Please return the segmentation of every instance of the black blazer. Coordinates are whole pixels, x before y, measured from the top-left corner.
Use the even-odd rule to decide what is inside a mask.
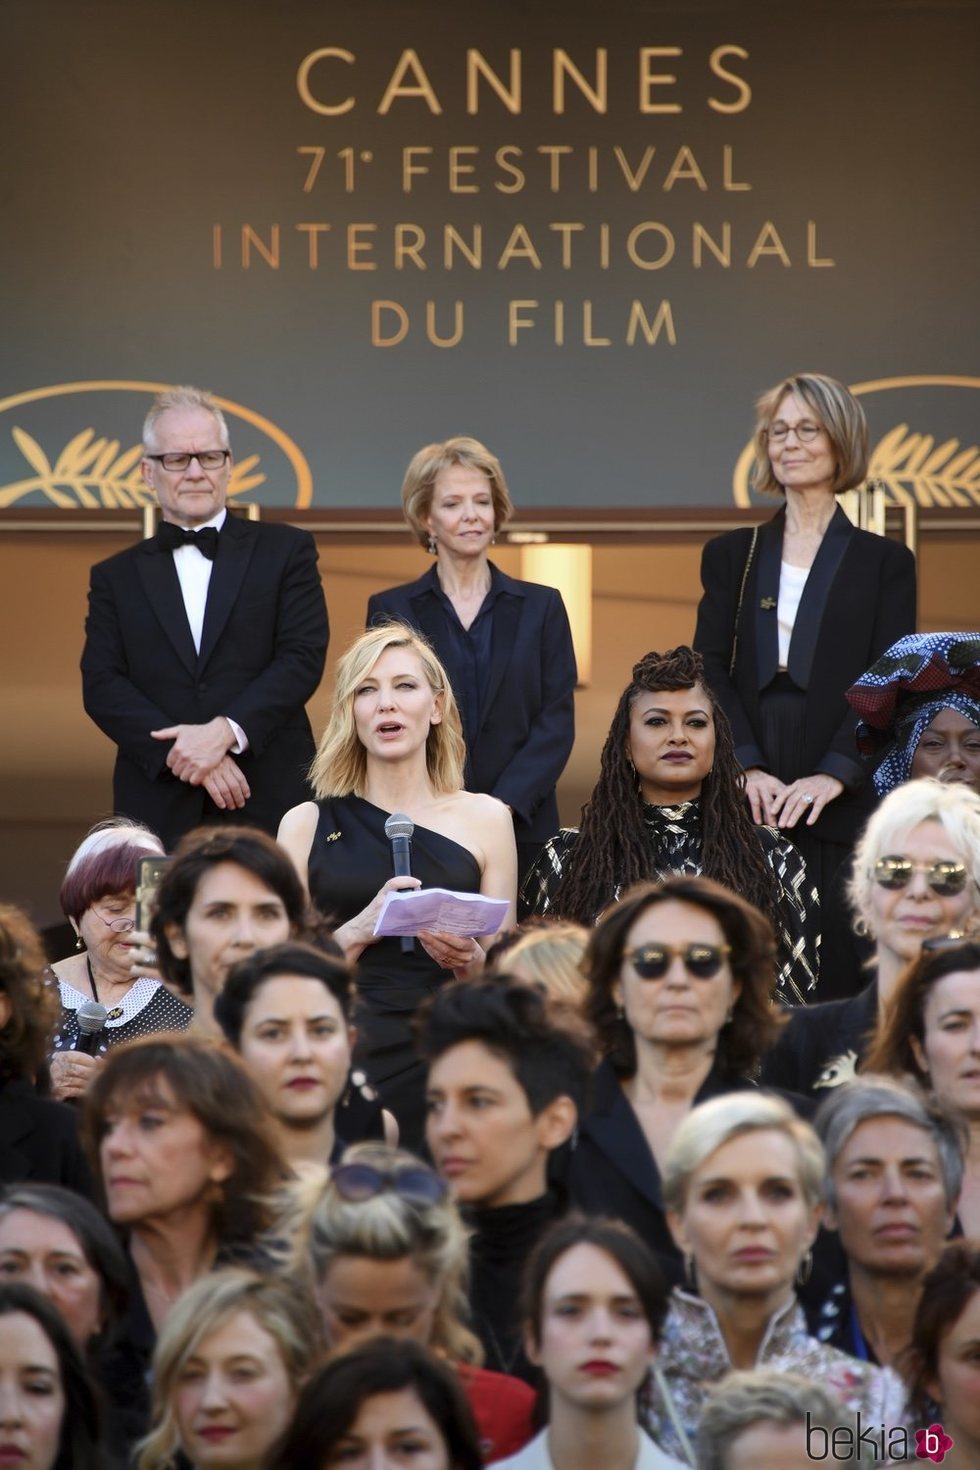
[[[761,1079],[764,1085],[792,1089],[813,1097],[818,1104],[826,1094],[826,1090],[851,1080],[866,1051],[877,1024],[878,1004],[877,981],[873,980],[857,995],[806,1007],[805,1012],[798,1008],[790,1008],[788,1022],[774,1047],[762,1059]]]
[[[839,505],[823,538],[803,591],[789,649],[788,674],[806,693],[806,761],[810,771],[830,774],[843,782],[846,792],[828,804],[812,831],[823,839],[851,843],[870,809],[859,793],[865,775],[854,744],[857,719],[846,702],[845,691],[893,642],[916,627],[916,579],[914,558],[905,546],[854,527]],[[761,527],[739,614],[737,656],[733,674],[729,672],[740,589],[751,542],[752,530],[744,527],[707,542],[701,564],[702,593],[693,645],[703,655],[709,683],[731,722],[737,757],[744,767],[770,767],[769,754],[762,749],[759,697],[778,671],[777,602],[786,508]]]
[[[222,714],[238,722],[249,740],[249,750],[235,757],[252,791],[240,816],[274,833],[284,810],[311,797],[305,774],[316,749],[304,705],[320,684],[329,631],[314,542],[309,533],[287,525],[249,522],[229,514],[223,524],[209,587],[200,656],[195,651],[172,554],[151,537],[92,568],[85,645],[81,661],[85,710],[118,748],[114,777],[115,811],[142,820],[159,833],[168,848],[184,832],[217,813],[204,788],[177,780],[165,765],[170,744],[152,739],[149,730],[183,722],[202,723]]]
[[[467,789],[491,794],[513,808],[517,841],[543,842],[559,828],[555,789],[574,744],[574,695],[576,668],[567,613],[557,589],[514,579],[492,567],[498,594],[492,610],[492,654],[479,731],[467,733]],[[434,566],[417,581],[372,595],[368,605],[368,627],[394,617],[421,632],[432,643],[452,682],[459,679],[444,634],[444,614],[437,597],[438,583]]]
[[[0,1086],[0,1184],[41,1183],[61,1185],[91,1198],[93,1194],[92,1180],[78,1137],[76,1112],[70,1105],[38,1096],[28,1079],[13,1079]]]

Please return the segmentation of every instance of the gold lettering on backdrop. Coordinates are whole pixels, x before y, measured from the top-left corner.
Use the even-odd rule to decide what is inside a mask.
[[[402,191],[407,194],[412,192],[412,179],[417,176],[427,175],[430,171],[428,165],[415,161],[415,155],[421,155],[431,157],[434,151],[430,146],[405,147],[402,151]]]
[[[721,80],[732,85],[737,91],[737,97],[728,103],[709,95],[708,106],[713,110],[722,114],[735,114],[747,110],[752,101],[752,90],[748,83],[741,77],[726,69],[723,62],[732,56],[745,61],[749,60],[749,52],[738,45],[729,44],[716,47],[711,53],[709,59],[709,70]]]
[[[313,222],[307,223],[299,222],[295,227],[297,231],[308,234],[308,266],[311,271],[319,268],[319,236],[330,231],[332,227],[329,223],[321,222]]]
[[[355,67],[357,55],[340,46],[322,46],[308,53],[297,68],[296,85],[301,102],[312,112],[329,118],[351,113],[358,104],[355,92],[343,95],[345,87],[339,67]],[[586,61],[573,59],[568,50],[557,46],[551,51],[550,110],[554,116],[563,116],[568,105],[579,99],[600,116],[609,112],[608,48],[595,47],[591,76]],[[509,48],[506,80],[499,65],[491,63],[480,49],[471,47],[465,50],[463,85],[466,115],[477,116],[487,94],[515,118],[523,114],[524,88],[523,53],[519,47]],[[683,47],[673,45],[636,47],[636,95],[624,92],[616,97],[617,105],[632,104],[639,116],[674,115],[684,112],[684,101],[678,92],[679,78],[673,71],[656,69],[662,64],[686,56]],[[709,91],[703,104],[716,113],[730,116],[746,111],[752,103],[752,89],[739,64],[750,61],[749,52],[738,44],[727,43],[716,46],[708,55],[709,87],[722,83],[722,96]],[[417,50],[402,50],[375,109],[378,116],[397,115],[396,102],[423,102],[431,115],[441,115],[444,109]],[[532,90],[535,102],[543,102],[547,81],[539,75]]]
[[[524,312],[538,308],[539,302],[535,299],[525,299],[521,300],[511,300],[508,304],[508,346],[517,346],[519,331],[533,328],[535,324],[533,318],[525,317]]]
[[[583,232],[586,228],[583,222],[554,222],[549,225],[549,229],[559,234],[561,241],[561,264],[564,269],[570,269],[572,265],[572,244],[571,237],[573,233]]]
[[[549,159],[549,187],[552,192],[559,192],[560,186],[560,157],[573,154],[573,148],[568,145],[539,145],[536,151]]]
[[[511,194],[520,192],[525,186],[526,177],[523,171],[511,162],[511,155],[515,154],[520,158],[524,151],[515,145],[506,145],[496,150],[494,158],[499,167],[511,176],[512,182],[508,184],[498,181],[493,185],[500,193]]]
[[[627,238],[626,247],[630,260],[639,268],[649,270],[660,269],[672,259],[675,252],[675,241],[672,233],[664,226],[655,222],[646,222],[631,229]],[[640,256],[637,249],[637,244],[641,237],[652,232],[659,233],[663,241],[663,250],[657,259],[647,259]]]
[[[436,328],[435,303],[430,301],[426,303],[426,331],[428,340],[434,345],[441,348],[450,348],[458,345],[463,335],[464,312],[463,303],[459,301],[454,302],[454,322],[452,335],[445,338],[438,336]]]
[[[472,246],[467,245],[461,235],[453,226],[447,225],[444,231],[444,240],[443,263],[446,270],[452,269],[454,262],[453,257],[454,249],[460,253],[474,269],[482,270],[483,250],[483,227],[479,224],[472,226]]]
[[[482,77],[487,82],[510,113],[520,116],[522,75],[521,66],[521,51],[517,48],[511,48],[509,53],[510,67],[508,83],[504,84],[501,78],[490,66],[480,51],[472,48],[466,52],[466,110],[469,115],[479,114],[478,78]]]
[[[833,267],[836,262],[830,257],[821,258],[817,256],[816,225],[815,221],[807,221],[807,265],[812,268]]]
[[[463,155],[477,155],[479,151],[478,147],[470,145],[457,145],[449,148],[449,189],[451,193],[457,193],[474,194],[479,192],[479,184],[461,183],[462,175],[473,175],[476,171],[474,164],[462,162]]]
[[[395,224],[394,265],[396,270],[403,270],[406,258],[423,271],[428,268],[420,253],[426,242],[425,230],[413,223]]]
[[[379,269],[376,261],[361,258],[366,254],[370,254],[375,248],[374,238],[361,239],[361,231],[371,235],[376,234],[378,227],[375,223],[352,223],[347,228],[347,269],[351,271],[360,270],[372,271]]]
[[[645,148],[643,156],[636,171],[632,170],[621,147],[617,144],[613,149],[614,156],[619,164],[628,187],[633,192],[638,192],[644,181],[655,154],[655,146],[649,145]]]
[[[641,47],[639,53],[639,110],[641,114],[668,114],[682,112],[682,106],[678,102],[653,101],[653,88],[657,86],[675,86],[678,78],[672,73],[657,73],[650,69],[655,58],[678,57],[684,54],[681,47]]]
[[[268,247],[250,225],[244,223],[241,234],[241,261],[243,270],[247,270],[251,267],[252,249],[256,250],[259,254],[272,269],[280,269],[280,228],[278,224],[270,225],[270,242]]]
[[[662,331],[666,331],[667,340],[670,345],[676,345],[677,340],[670,303],[666,300],[661,300],[655,320],[651,323],[647,317],[642,303],[635,300],[631,303],[631,308],[626,337],[627,345],[635,345],[638,331],[642,333],[647,345],[655,345]]]
[[[526,229],[523,225],[518,224],[514,227],[497,263],[497,269],[502,270],[506,268],[512,259],[527,259],[535,269],[541,270],[542,266],[541,259],[533,245]]]
[[[665,193],[671,191],[678,180],[693,180],[701,191],[707,191],[708,187],[707,183],[690,148],[685,145],[679,149],[662,187]]]
[[[606,48],[598,47],[595,53],[595,86],[591,85],[563,48],[556,48],[553,52],[553,109],[558,116],[565,113],[565,80],[567,75],[596,113],[606,114],[608,105],[608,53]]]
[[[409,317],[403,307],[391,300],[376,300],[371,302],[371,345],[378,347],[392,347],[401,343],[409,332]],[[388,314],[393,315],[398,323],[395,329],[387,334],[383,333],[384,317]]]
[[[733,174],[734,166],[734,151],[732,146],[725,144],[723,148],[723,188],[729,192],[749,191],[752,187],[751,183],[735,181]]]
[[[434,92],[420,60],[415,50],[409,47],[402,54],[397,64],[378,108],[379,115],[386,115],[394,100],[404,98],[418,98],[424,101],[433,115],[440,115],[443,109]],[[414,84],[405,84],[404,79],[410,72],[415,78]]]
[[[219,223],[215,223],[212,228],[212,264],[214,269],[219,270],[222,268],[222,228]]]
[[[336,59],[353,66],[356,59],[354,54],[342,48],[332,47],[323,47],[307,55],[301,63],[297,75],[297,86],[300,98],[309,109],[323,116],[339,116],[352,110],[355,105],[355,97],[349,96],[338,103],[327,103],[314,97],[310,85],[310,74],[314,66],[319,62],[326,59]]]
[[[772,255],[777,257],[785,267],[789,267],[791,262],[774,225],[771,221],[766,221],[761,230],[747,260],[747,268],[753,269],[761,257]]]
[[[583,302],[583,345],[592,347],[597,346],[612,346],[612,339],[607,337],[595,337],[593,334],[592,303],[589,299]]]
[[[726,221],[722,226],[722,245],[717,245],[702,224],[695,222],[692,228],[692,263],[695,269],[700,269],[702,265],[702,243],[706,245],[719,263],[726,268],[731,267],[731,223]]]

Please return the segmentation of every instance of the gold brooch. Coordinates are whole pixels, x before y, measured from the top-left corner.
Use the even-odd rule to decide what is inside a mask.
[[[333,842],[340,839],[342,835],[341,831],[337,830],[327,835],[325,840],[328,842]]]
[[[767,596],[761,599],[760,604],[760,608],[765,611],[776,609],[777,604],[775,599]]]

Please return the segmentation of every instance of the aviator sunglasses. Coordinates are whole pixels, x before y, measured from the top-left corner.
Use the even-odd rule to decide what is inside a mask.
[[[689,974],[699,979],[709,979],[717,975],[732,948],[728,945],[694,942],[683,945],[668,945],[650,942],[625,951],[624,958],[628,960],[639,977],[645,980],[660,980],[667,974],[672,959],[679,958]]]
[[[347,1202],[362,1203],[389,1190],[408,1201],[419,1204],[435,1204],[443,1200],[449,1191],[446,1182],[431,1170],[422,1166],[395,1171],[382,1170],[368,1164],[354,1162],[339,1165],[332,1169],[330,1178],[338,1193]]]
[[[942,897],[955,896],[963,891],[968,881],[968,874],[964,864],[952,861],[937,861],[930,863],[916,863],[906,857],[898,855],[889,855],[878,859],[871,868],[871,876],[876,884],[888,890],[898,890],[909,886],[916,872],[922,872],[929,887],[935,895]]]

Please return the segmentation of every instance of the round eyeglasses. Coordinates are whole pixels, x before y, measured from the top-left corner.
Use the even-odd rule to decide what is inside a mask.
[[[796,424],[789,425],[778,419],[766,430],[768,440],[772,442],[781,443],[786,440],[790,432],[795,433],[798,441],[802,443],[812,443],[822,431],[823,426],[812,421],[802,421]]]
[[[135,919],[123,916],[116,917],[111,919],[106,917],[93,907],[92,910],[109,929],[117,933],[127,933],[133,931],[135,927]]]
[[[728,944],[692,943],[685,945],[666,945],[655,943],[647,943],[626,951],[624,956],[632,965],[638,976],[645,980],[660,980],[667,974],[672,958],[679,958],[689,974],[700,979],[709,979],[717,975],[731,950]]]
[[[888,855],[877,860],[870,870],[870,876],[877,885],[888,890],[899,890],[908,886],[918,871],[924,875],[929,888],[936,896],[947,897],[958,895],[965,889],[969,876],[964,864],[951,861],[937,861],[930,863],[917,863],[902,855]]]

